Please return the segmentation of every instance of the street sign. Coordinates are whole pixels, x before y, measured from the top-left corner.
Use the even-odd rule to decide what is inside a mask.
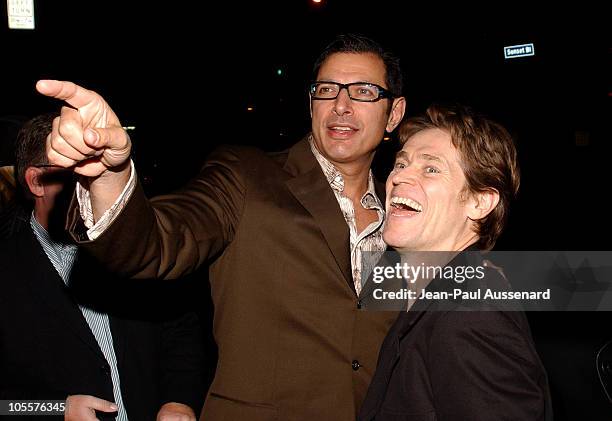
[[[519,57],[534,56],[535,54],[534,44],[532,42],[528,44],[517,45],[504,47],[504,55],[505,59],[517,58]]]

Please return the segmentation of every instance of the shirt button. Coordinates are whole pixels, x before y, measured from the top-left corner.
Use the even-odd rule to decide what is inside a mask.
[[[352,363],[352,369],[355,371],[359,370],[359,369],[361,366],[358,360],[353,360]]]
[[[111,370],[110,369],[110,365],[109,367],[106,363],[105,365],[100,366],[100,370],[101,372],[106,374],[110,374]]]

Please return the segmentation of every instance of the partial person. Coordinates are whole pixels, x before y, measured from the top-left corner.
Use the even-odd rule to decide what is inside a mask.
[[[220,355],[201,419],[212,420],[354,420],[373,373],[380,345],[396,314],[359,312],[363,275],[361,261],[363,252],[380,253],[386,248],[380,231],[384,221],[383,194],[369,168],[385,132],[392,132],[403,117],[402,76],[397,58],[363,35],[343,35],[334,40],[317,59],[309,89],[312,131],[287,151],[270,155],[254,148],[224,147],[211,154],[197,178],[177,193],[147,200],[130,161],[131,144],[115,113],[100,95],[69,82],[41,81],[36,85],[40,93],[66,101],[72,107],[64,107],[47,142],[49,161],[83,176],[77,193],[78,203],[69,213],[69,229],[86,249],[112,271],[131,277],[173,279],[187,274],[208,263],[214,309],[214,333]],[[168,142],[167,148],[176,147],[177,142]]]
[[[142,287],[114,281],[73,244],[64,230],[65,214],[74,189],[74,172],[48,163],[44,142],[57,114],[47,114],[34,118],[25,124],[17,138],[17,179],[31,203],[31,211],[19,218],[19,228],[0,244],[0,400],[66,400],[65,420],[83,421],[101,419],[148,421],[195,420],[202,407],[204,398],[202,332],[196,317],[190,312],[163,322],[160,317],[162,300],[154,300],[155,293],[148,287],[144,292],[152,302],[147,314],[139,303],[143,298]]]
[[[431,106],[424,115],[409,119],[402,124],[399,135],[402,145],[386,185],[386,201],[387,219],[383,234],[384,240],[399,253],[403,265],[450,268],[463,275],[470,266],[473,277],[446,279],[441,274],[422,277],[411,284],[417,298],[407,301],[408,310],[401,313],[389,332],[382,346],[376,371],[359,416],[360,421],[385,420],[550,420],[552,416],[546,372],[535,349],[525,314],[513,304],[465,299],[423,299],[423,292],[465,291],[506,290],[510,287],[502,272],[480,252],[491,249],[504,228],[511,199],[517,194],[520,180],[516,149],[511,137],[502,126],[462,106]]]

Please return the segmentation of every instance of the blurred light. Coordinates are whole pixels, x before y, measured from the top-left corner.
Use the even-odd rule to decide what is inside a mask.
[[[312,0],[314,4],[315,3],[321,3],[321,0]]]
[[[247,106],[247,111],[252,112],[250,111],[254,111],[254,107],[249,106],[248,108]]]
[[[386,136],[382,139],[385,141],[387,141],[391,139],[389,136]]]
[[[127,131],[134,130],[137,128],[134,126],[123,126],[123,128]]]
[[[576,146],[588,146],[590,143],[590,133],[587,131],[575,131],[575,142]]]
[[[279,76],[282,75],[282,69],[278,69],[277,71],[277,75]]]

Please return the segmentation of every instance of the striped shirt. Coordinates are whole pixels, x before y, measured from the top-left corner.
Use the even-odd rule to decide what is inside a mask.
[[[122,399],[119,376],[108,315],[79,305],[81,311],[99,345],[102,352],[111,369],[111,375],[113,386],[113,391],[115,402],[119,408],[116,420],[121,421],[128,421],[127,415],[125,409]],[[77,245],[61,243],[53,240],[45,229],[35,218],[33,213],[30,219],[30,225],[43,250],[66,285],[69,285],[71,271],[77,256]]]
[[[357,233],[357,228],[353,201],[343,194],[344,186],[344,178],[337,168],[318,151],[311,135],[309,139],[311,149],[335,195],[349,229],[350,235],[350,243],[351,265],[354,285],[358,297],[364,282],[368,279],[373,267],[386,249],[386,245],[382,237],[382,228],[385,216],[384,207],[377,196],[374,187],[374,180],[371,170],[369,173],[368,188],[360,200],[361,206],[365,209],[376,209],[378,219],[367,226],[361,233]]]

